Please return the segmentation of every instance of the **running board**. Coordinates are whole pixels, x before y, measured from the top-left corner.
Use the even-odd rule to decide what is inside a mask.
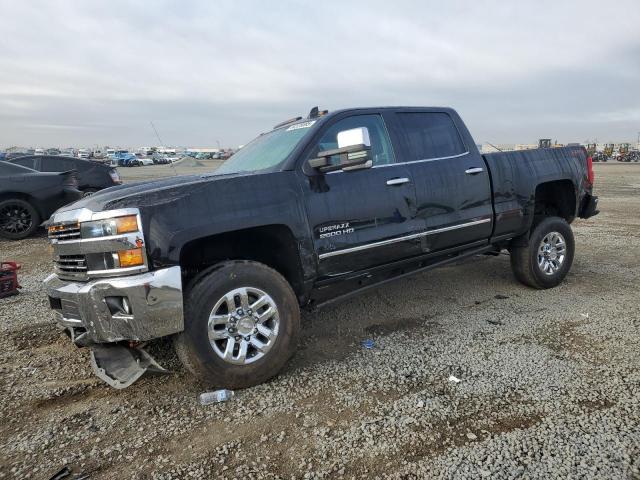
[[[118,389],[124,389],[132,384],[147,372],[152,373],[169,373],[169,371],[160,366],[153,358],[150,354],[140,347],[129,348],[119,344],[95,344],[90,347],[91,352],[90,355],[91,365],[96,375],[101,379],[112,387]]]
[[[346,293],[311,305],[309,309],[314,309],[347,299],[352,296],[394,281],[403,278],[422,272],[452,263],[477,255],[483,254],[494,249],[494,245],[486,244],[481,247],[469,250],[465,250],[450,255],[443,259],[391,277],[362,286]],[[367,278],[367,272],[361,272],[352,279],[363,278]],[[336,280],[336,284],[343,283]],[[417,259],[416,263],[421,263]]]

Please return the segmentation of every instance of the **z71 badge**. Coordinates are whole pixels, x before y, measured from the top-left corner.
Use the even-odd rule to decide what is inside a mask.
[[[344,222],[342,223],[333,224],[322,226],[317,229],[318,238],[320,239],[338,236],[354,233],[355,229],[351,227],[349,222]]]

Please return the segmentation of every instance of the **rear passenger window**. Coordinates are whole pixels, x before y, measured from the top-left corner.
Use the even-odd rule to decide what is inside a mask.
[[[35,158],[31,157],[27,157],[21,158],[19,157],[11,162],[26,167],[33,169],[35,169]]]
[[[76,168],[75,162],[73,159],[69,159],[62,157],[58,157],[42,156],[41,159],[41,171],[46,172],[61,172],[74,169]]]
[[[404,142],[408,158],[404,161],[411,161],[454,156],[467,152],[452,118],[447,113],[408,112],[397,114],[398,123],[400,128],[400,135]]]

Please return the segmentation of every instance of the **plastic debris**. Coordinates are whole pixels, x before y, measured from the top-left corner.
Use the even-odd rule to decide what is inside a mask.
[[[234,391],[230,390],[223,389],[209,392],[205,392],[199,395],[199,400],[201,405],[206,405],[214,403],[219,403],[227,401],[234,397]]]
[[[375,342],[371,339],[366,339],[361,342],[363,347],[366,349],[370,349],[374,348],[375,344]]]
[[[451,382],[456,383],[460,383],[461,381],[460,379],[452,375],[447,379]]]
[[[584,318],[589,318],[589,313],[581,313],[580,315]]]
[[[51,476],[49,480],[61,480],[71,475],[71,470],[66,466],[62,468],[52,476]]]

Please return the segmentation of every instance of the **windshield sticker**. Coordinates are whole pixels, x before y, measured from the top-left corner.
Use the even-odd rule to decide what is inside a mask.
[[[316,120],[312,120],[314,121],[311,121],[300,123],[293,125],[286,129],[286,131],[290,131],[300,129],[307,128],[311,127],[315,122],[316,124]]]

